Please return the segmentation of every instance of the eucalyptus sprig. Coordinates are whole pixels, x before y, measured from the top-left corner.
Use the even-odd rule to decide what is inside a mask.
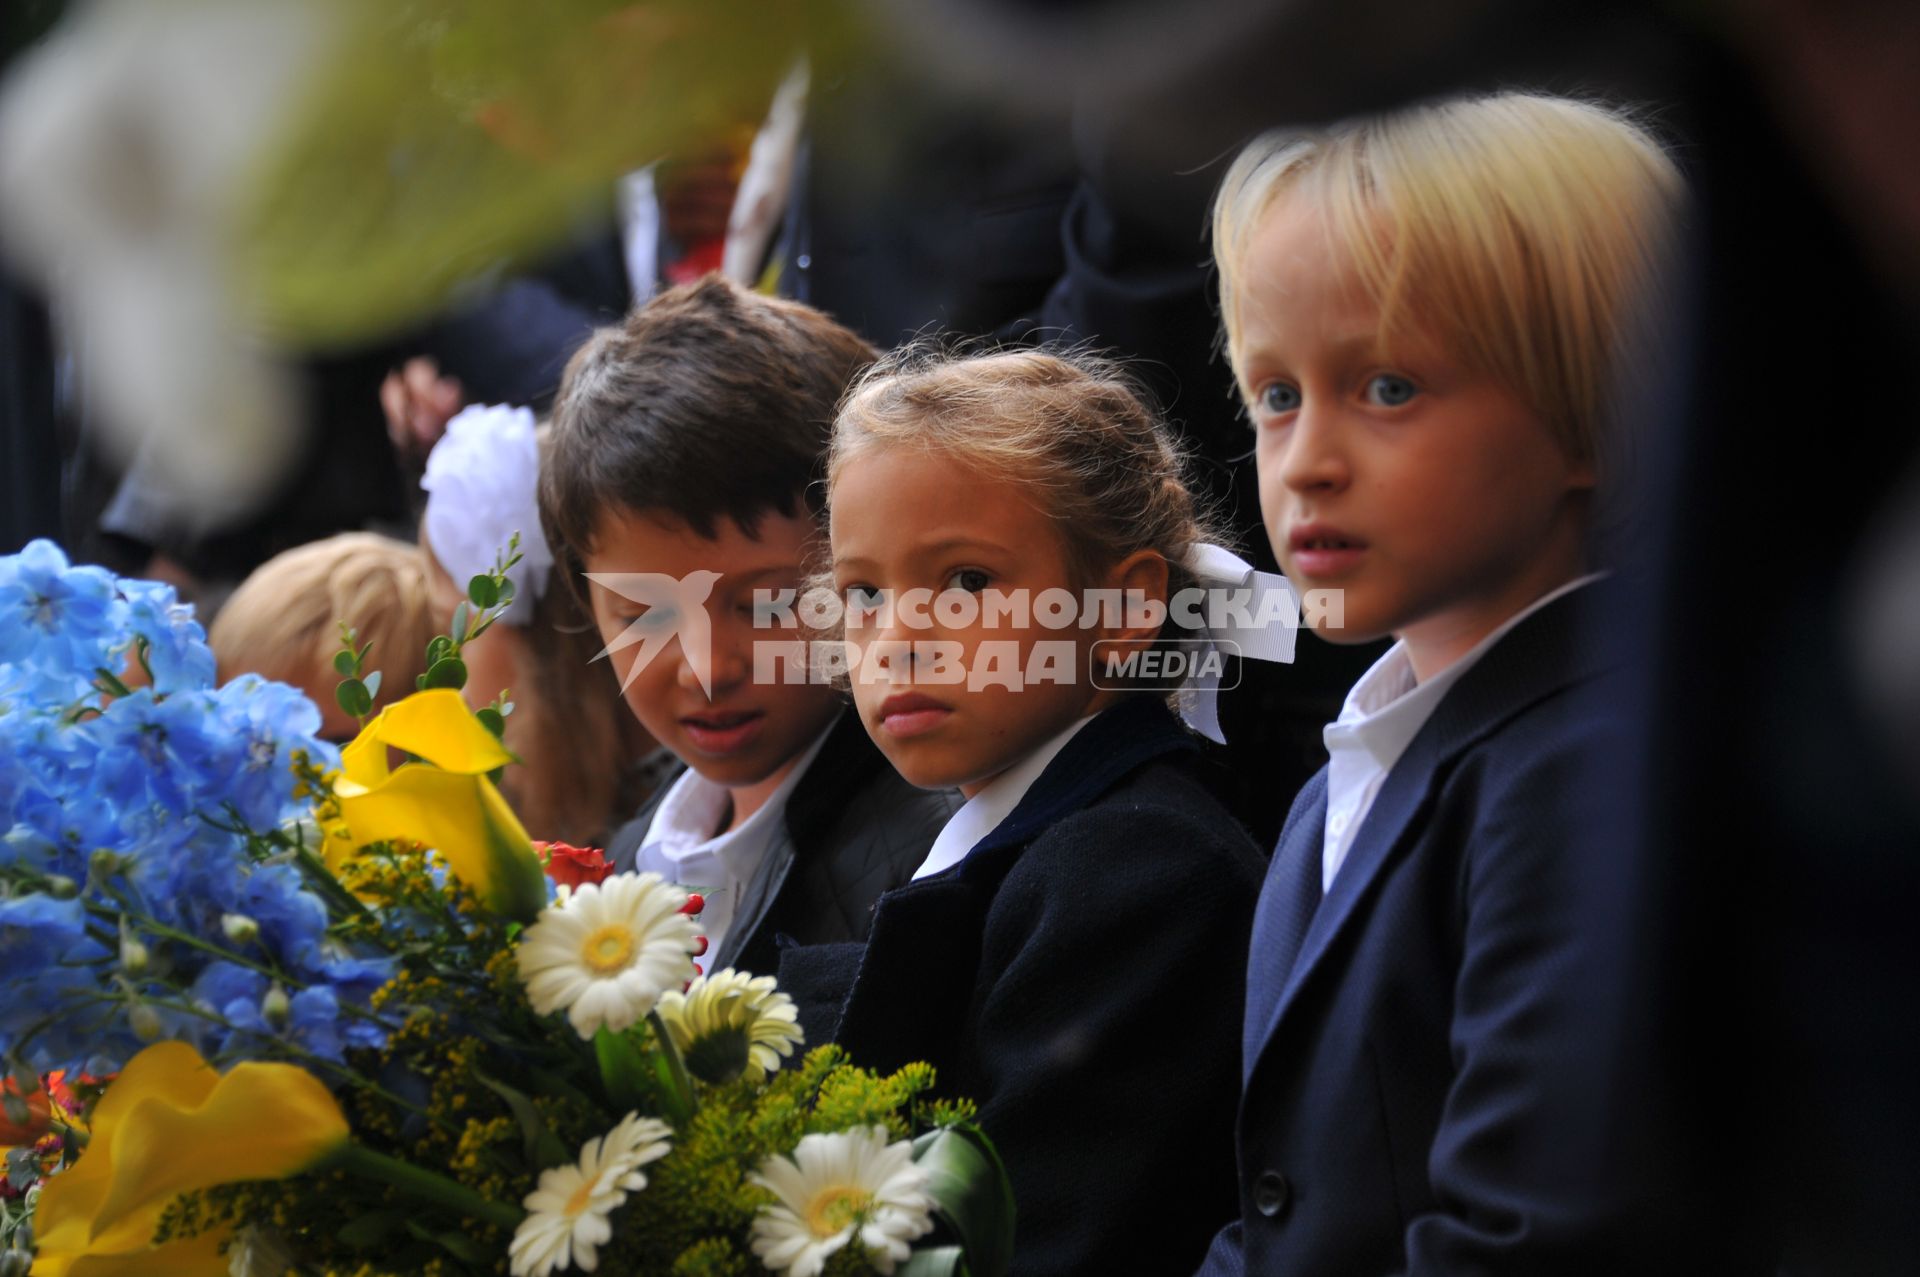
[[[465,646],[492,627],[515,600],[515,587],[507,573],[523,560],[520,534],[516,530],[489,570],[469,579],[466,598],[454,609],[448,633],[434,635],[426,647],[426,672],[416,678],[416,690],[435,688],[464,689],[469,672],[462,656]],[[340,645],[332,661],[343,681],[336,687],[336,698],[342,710],[364,727],[380,690],[381,672],[366,670],[366,660],[374,644],[358,645],[356,631],[340,622]],[[504,734],[504,721],[514,708],[504,691],[476,714],[498,738]]]
[[[417,689],[441,688],[462,689],[465,685],[468,670],[461,656],[465,646],[485,632],[501,617],[514,600],[515,588],[507,572],[523,560],[520,535],[516,530],[503,552],[496,552],[494,567],[469,579],[466,599],[457,606],[451,619],[450,634],[436,635],[427,648],[427,672],[416,681]],[[502,716],[508,711],[498,701],[493,709]]]
[[[356,632],[344,622],[340,622],[341,647],[334,655],[333,666],[343,679],[336,689],[336,700],[342,710],[354,718],[363,727],[380,688],[382,675],[380,671],[365,672],[366,659],[374,644],[370,642],[363,646],[356,646]]]

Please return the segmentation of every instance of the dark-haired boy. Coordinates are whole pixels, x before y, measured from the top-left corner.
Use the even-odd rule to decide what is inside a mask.
[[[602,329],[573,357],[562,381],[540,479],[541,516],[557,558],[574,580],[586,573],[587,600],[638,721],[685,765],[613,840],[608,853],[621,870],[653,871],[706,894],[707,970],[775,971],[777,936],[807,944],[864,939],[874,899],[909,879],[957,803],[952,794],[916,790],[888,766],[839,692],[825,684],[756,677],[755,644],[793,638],[765,625],[755,596],[798,589],[822,534],[815,500],[835,407],[848,382],[876,356],[867,343],[811,307],[744,291],[716,276],[660,294],[616,328]],[[649,590],[624,585],[637,574],[649,575]],[[703,622],[683,611],[703,606]]]

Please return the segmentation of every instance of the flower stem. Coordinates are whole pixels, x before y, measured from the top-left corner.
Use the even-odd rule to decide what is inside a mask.
[[[328,1159],[329,1167],[386,1183],[422,1200],[444,1206],[463,1215],[481,1219],[507,1230],[517,1228],[525,1213],[515,1206],[495,1201],[447,1177],[356,1144],[347,1143]]]
[[[668,1115],[679,1128],[697,1111],[697,1100],[692,1082],[679,1051],[656,1009],[648,1013],[648,1022],[653,1034],[657,1058],[665,1063],[669,1093],[666,1098],[671,1110]]]

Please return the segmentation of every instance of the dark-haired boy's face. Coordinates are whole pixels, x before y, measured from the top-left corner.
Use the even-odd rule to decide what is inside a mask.
[[[736,821],[757,808],[841,707],[840,697],[829,685],[756,679],[755,643],[794,639],[794,633],[761,625],[755,594],[803,589],[804,566],[819,543],[814,519],[768,512],[759,519],[754,537],[723,517],[710,538],[666,513],[618,510],[601,517],[585,565],[588,574],[653,574],[656,584],[589,580],[589,598],[603,643],[629,642],[609,655],[631,710],[652,736],[706,779],[733,789]],[[704,610],[704,626],[689,609]]]

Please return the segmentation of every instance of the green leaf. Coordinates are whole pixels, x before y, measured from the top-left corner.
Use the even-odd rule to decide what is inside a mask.
[[[416,690],[426,690],[427,686],[427,676],[423,674],[416,677]]]
[[[453,615],[451,629],[453,641],[456,645],[466,641],[473,617],[471,605],[463,600],[456,608]]]
[[[929,1175],[928,1191],[935,1201],[937,1212],[953,1229],[963,1245],[971,1272],[979,1277],[1004,1277],[1011,1262],[1016,1209],[1007,1173],[990,1141],[976,1126],[958,1125],[929,1132],[913,1142],[914,1159]]]
[[[476,711],[476,716],[482,724],[498,739],[503,738],[505,725],[503,716],[499,711],[491,707],[486,707]]]
[[[593,1044],[603,1086],[608,1100],[615,1110],[651,1110],[654,1098],[650,1071],[643,1052],[631,1034],[614,1032],[602,1026],[595,1034]]]
[[[369,1212],[355,1216],[340,1228],[336,1235],[341,1243],[354,1250],[366,1250],[383,1243],[408,1217],[406,1212],[395,1210]]]
[[[467,677],[467,667],[458,657],[445,657],[431,665],[425,677],[423,688],[449,688],[458,690],[464,687]]]
[[[452,654],[454,645],[451,639],[444,635],[434,636],[428,645],[426,655],[427,663],[429,667]]]
[[[365,677],[363,681],[369,697],[377,697],[381,685],[382,673],[377,670]]]
[[[496,605],[499,600],[500,591],[491,577],[483,574],[472,577],[468,586],[468,597],[474,606],[480,608],[488,608]]]
[[[355,654],[351,651],[345,649],[336,652],[333,658],[333,666],[336,672],[343,677],[354,677],[358,672],[358,666]]]
[[[464,1234],[452,1231],[434,1232],[410,1219],[406,1223],[407,1231],[418,1239],[438,1246],[464,1263],[475,1265],[492,1265],[499,1257],[492,1254]]]
[[[337,686],[336,699],[342,711],[355,718],[363,718],[371,712],[372,704],[372,693],[365,683],[358,679],[348,679]]]
[[[474,1079],[494,1092],[508,1105],[523,1134],[525,1160],[534,1170],[544,1170],[573,1160],[565,1147],[540,1116],[529,1097],[519,1090],[493,1079],[474,1069]]]
[[[503,604],[511,602],[516,595],[516,591],[513,581],[510,577],[501,577],[499,584],[497,602]]]
[[[896,1277],[966,1277],[969,1273],[962,1247],[947,1245],[914,1251],[906,1262],[896,1269]]]

